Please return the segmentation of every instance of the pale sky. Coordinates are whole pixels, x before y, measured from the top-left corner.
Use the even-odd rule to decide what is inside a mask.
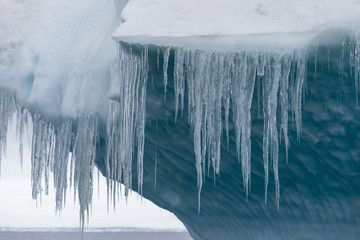
[[[21,172],[21,166],[18,157],[18,144],[16,140],[14,126],[11,126],[9,131],[7,156],[1,163],[0,194],[0,227],[23,228],[51,228],[68,227],[75,228],[79,226],[79,211],[78,202],[74,203],[73,191],[67,191],[67,204],[60,217],[55,215],[55,196],[51,181],[50,185],[50,195],[42,197],[42,204],[36,207],[36,201],[31,198],[31,175],[30,152],[28,143],[24,150],[24,159],[23,172]],[[98,195],[97,181],[94,188],[92,217],[90,219],[89,227],[93,228],[118,227],[150,228],[161,229],[185,229],[181,222],[171,213],[155,205],[146,199],[140,200],[135,192],[129,197],[127,207],[123,198],[114,211],[111,207],[109,215],[107,212],[106,187],[105,178],[101,174],[100,179],[100,195]],[[95,167],[95,179],[97,179],[97,170]]]

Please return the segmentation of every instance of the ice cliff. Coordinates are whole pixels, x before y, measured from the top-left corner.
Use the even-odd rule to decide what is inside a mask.
[[[5,153],[7,126],[16,113],[21,154],[23,129],[32,128],[32,179],[33,199],[47,192],[49,173],[53,172],[56,195],[56,210],[61,211],[68,186],[66,179],[69,174],[81,207],[80,220],[85,223],[91,204],[94,165],[106,176],[109,204],[116,206],[120,182],[125,185],[125,197],[133,190],[173,213],[183,222],[194,239],[307,239],[354,239],[359,235],[360,213],[360,168],[358,132],[359,119],[358,100],[360,69],[360,39],[357,21],[352,18],[360,7],[357,1],[327,4],[328,13],[312,1],[294,4],[287,1],[245,3],[248,1],[199,1],[195,4],[177,1],[82,1],[70,2],[60,0],[24,3],[15,1],[0,2],[6,14],[1,24],[0,71],[0,150]]]

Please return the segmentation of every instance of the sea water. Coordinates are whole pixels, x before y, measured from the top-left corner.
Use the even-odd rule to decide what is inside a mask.
[[[97,239],[106,240],[192,240],[188,233],[184,232],[83,232],[83,240],[99,240]],[[0,239],[3,240],[82,240],[81,232],[35,232],[9,231],[0,232]]]

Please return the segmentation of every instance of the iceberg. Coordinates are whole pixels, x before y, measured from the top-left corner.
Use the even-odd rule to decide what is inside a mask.
[[[120,183],[125,185],[124,196],[134,191],[175,214],[184,224],[194,239],[314,239],[353,239],[360,234],[359,180],[360,166],[357,126],[359,117],[358,104],[360,73],[360,38],[356,15],[360,7],[357,1],[347,0],[345,4],[307,1],[294,4],[284,0],[270,4],[265,1],[199,1],[195,4],[185,1],[76,1],[34,2],[28,3],[0,2],[4,9],[23,13],[20,22],[10,21],[12,29],[4,29],[0,44],[0,152],[5,153],[7,128],[12,116],[16,114],[21,154],[23,129],[32,128],[32,195],[35,200],[49,188],[48,180],[52,171],[56,193],[56,210],[61,212],[68,186],[66,177],[69,171],[80,205],[80,220],[82,228],[89,218],[92,196],[93,173],[95,165],[107,179],[108,204],[115,206],[119,199]],[[22,26],[21,21],[28,22],[30,26]],[[41,13],[34,15],[35,8]]]

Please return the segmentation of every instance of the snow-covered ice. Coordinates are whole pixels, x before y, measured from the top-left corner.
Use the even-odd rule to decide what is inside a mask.
[[[357,17],[360,10],[360,2],[356,0],[334,1],[321,0],[317,1],[307,0],[299,1],[279,0],[275,1],[259,0],[252,1],[244,0],[231,0],[217,1],[199,0],[195,1],[187,0],[142,0],[130,1],[123,10],[122,17],[125,22],[119,27],[115,33],[116,36],[151,36],[155,37],[164,36],[182,37],[195,36],[215,36],[269,33],[294,32],[303,32],[316,29],[322,25],[330,23],[334,21],[342,21]]]

